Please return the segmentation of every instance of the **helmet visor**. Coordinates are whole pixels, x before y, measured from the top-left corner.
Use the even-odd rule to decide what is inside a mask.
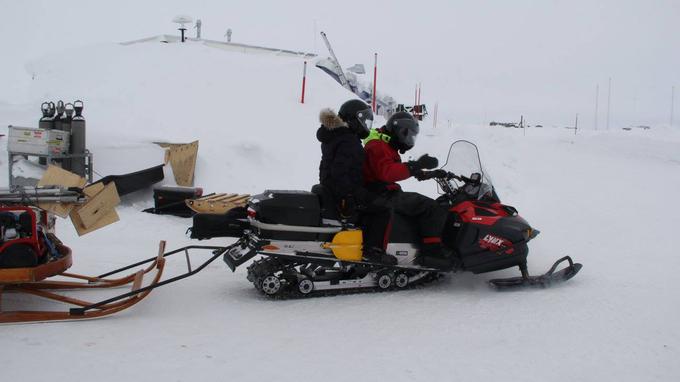
[[[356,117],[362,127],[368,131],[372,128],[373,120],[373,114],[371,110],[372,109],[365,109],[357,112]]]
[[[418,124],[415,120],[411,119],[400,119],[395,121],[397,135],[400,142],[404,149],[408,150],[414,147],[419,130]]]

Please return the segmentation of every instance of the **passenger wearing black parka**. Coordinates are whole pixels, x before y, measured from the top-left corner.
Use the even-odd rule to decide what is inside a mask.
[[[373,120],[373,113],[366,103],[358,99],[345,102],[340,108],[337,114],[331,109],[323,109],[319,116],[321,125],[317,131],[317,138],[321,143],[322,156],[319,167],[319,182],[332,193],[340,216],[344,219],[358,221],[364,233],[364,258],[371,261],[396,264],[396,258],[385,253],[386,244],[385,235],[390,218],[390,210],[373,204],[375,197],[365,189],[363,179],[364,151],[361,140],[368,136]]]

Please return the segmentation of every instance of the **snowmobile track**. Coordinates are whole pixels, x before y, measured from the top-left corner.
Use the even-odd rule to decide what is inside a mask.
[[[411,282],[404,286],[397,286],[395,282],[389,287],[384,289],[377,286],[373,287],[361,287],[324,290],[312,290],[306,293],[302,293],[297,287],[297,283],[286,282],[284,278],[279,281],[287,285],[276,285],[266,286],[265,280],[270,281],[274,280],[267,278],[280,272],[284,273],[289,272],[298,266],[303,266],[310,263],[279,258],[275,257],[263,256],[252,263],[247,269],[247,279],[252,282],[257,290],[263,295],[269,299],[276,300],[283,300],[307,298],[312,297],[326,297],[333,296],[381,292],[389,292],[415,289],[443,278],[443,273],[431,273],[415,281]],[[276,287],[281,288],[274,293],[271,293]]]

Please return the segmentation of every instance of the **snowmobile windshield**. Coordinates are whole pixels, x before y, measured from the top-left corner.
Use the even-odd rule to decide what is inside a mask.
[[[488,196],[495,195],[494,188],[490,177],[482,166],[477,146],[471,142],[463,140],[459,140],[454,142],[450,147],[448,154],[447,160],[442,169],[459,176],[463,176],[467,178],[479,177],[479,183],[475,185],[468,184],[466,185],[459,181],[451,180],[457,188],[461,188],[471,196],[480,199]]]

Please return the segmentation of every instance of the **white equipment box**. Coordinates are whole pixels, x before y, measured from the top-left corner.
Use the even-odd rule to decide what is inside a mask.
[[[39,155],[57,155],[68,154],[70,134],[67,132],[59,130],[9,126],[8,149],[9,153],[19,153]]]

